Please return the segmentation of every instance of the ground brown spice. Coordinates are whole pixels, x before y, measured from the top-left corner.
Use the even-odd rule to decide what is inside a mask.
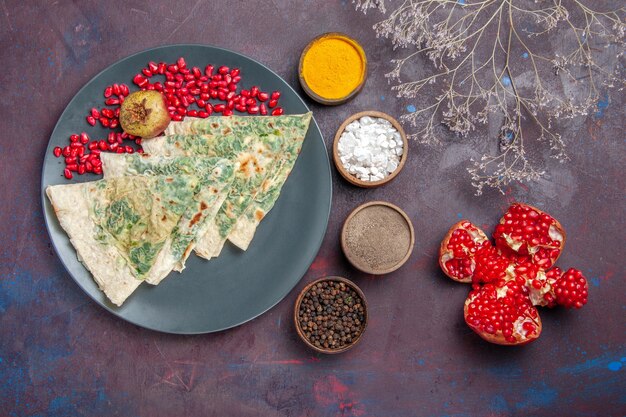
[[[409,227],[404,217],[395,210],[389,207],[380,205],[374,205],[365,208],[356,213],[349,222],[346,228],[346,246],[352,256],[353,262],[366,265],[370,269],[385,270],[394,266],[405,257],[410,248],[411,242],[411,235]]]

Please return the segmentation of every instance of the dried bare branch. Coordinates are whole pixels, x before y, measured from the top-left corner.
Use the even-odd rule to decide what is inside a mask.
[[[399,98],[419,98],[420,107],[413,112],[402,115],[400,119],[417,129],[408,136],[426,144],[438,144],[442,141],[436,136],[435,127],[440,122],[463,138],[479,126],[487,123],[489,114],[500,114],[503,120],[499,136],[500,154],[485,155],[468,169],[478,195],[486,185],[500,190],[513,181],[529,181],[539,179],[545,173],[530,161],[524,146],[525,136],[524,128],[530,122],[534,127],[526,137],[549,144],[553,157],[561,161],[567,160],[565,143],[554,127],[554,121],[589,115],[609,88],[626,86],[620,61],[624,57],[625,7],[608,11],[595,10],[592,5],[598,2],[578,0],[405,0],[373,27],[377,36],[390,39],[394,49],[410,49],[405,57],[392,60],[393,69],[385,75]],[[435,66],[432,73],[416,80],[402,81],[402,75],[422,54]],[[385,13],[386,0],[353,0],[358,10],[366,11],[373,8]],[[553,50],[546,54],[539,53],[542,44],[553,44]],[[432,95],[432,87],[441,91]]]

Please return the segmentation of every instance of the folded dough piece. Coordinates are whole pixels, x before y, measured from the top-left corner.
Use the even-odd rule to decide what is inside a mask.
[[[78,184],[69,184],[49,186],[46,191],[61,225],[67,233],[79,259],[92,274],[99,287],[114,304],[120,306],[144,279],[156,284],[169,274],[186,249],[204,214],[217,199],[207,201],[194,199],[200,190],[198,177],[189,175],[145,176],[137,175],[102,180]]]
[[[104,178],[111,178],[138,174],[151,175],[185,174],[198,176],[200,189],[195,198],[197,209],[190,214],[202,213],[201,221],[197,222],[197,227],[193,230],[188,230],[185,234],[186,238],[172,256],[180,256],[173,270],[182,271],[185,267],[185,262],[192,250],[196,245],[197,240],[202,238],[215,223],[215,217],[227,197],[239,166],[239,162],[232,162],[226,158],[208,157],[169,157],[145,154],[122,154],[102,153],[101,157],[103,164]],[[189,222],[181,221],[181,228],[185,229]],[[186,248],[180,253],[183,246]]]
[[[203,243],[207,245],[207,252],[213,251],[213,256],[217,256],[227,238],[242,249],[246,250],[253,237],[259,223],[271,209],[278,198],[283,185],[292,169],[301,149],[311,118],[311,112],[305,114],[268,117],[264,116],[228,117],[215,117],[203,119],[188,118],[185,122],[171,122],[165,133],[167,136],[144,142],[144,149],[151,153],[176,154],[218,154],[225,156],[215,144],[220,143],[220,136],[230,137],[234,136],[234,140],[242,140],[247,144],[256,144],[253,152],[242,153],[239,158],[242,164],[257,158],[262,154],[272,160],[268,165],[269,169],[261,182],[254,182],[256,188],[246,191],[250,199],[245,198],[245,204],[237,205],[237,201],[242,201],[241,196],[233,200],[234,204],[225,205],[223,214],[228,218],[227,227],[216,229],[220,232],[215,239],[209,239]],[[213,144],[210,139],[218,139]]]

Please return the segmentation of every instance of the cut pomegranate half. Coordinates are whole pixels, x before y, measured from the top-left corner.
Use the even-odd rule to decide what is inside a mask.
[[[519,203],[514,203],[509,208],[496,227],[493,236],[496,242],[496,246],[506,255],[515,255],[529,258],[535,264],[544,269],[550,268],[556,261],[560,255],[565,243],[566,236],[563,228],[559,222],[548,214],[530,205]]]
[[[497,284],[486,284],[471,291],[465,303],[464,310],[465,321],[479,336],[489,342],[502,345],[520,345],[533,341],[539,337],[542,327],[538,312],[529,299],[526,287],[519,284],[514,280]]]
[[[451,227],[441,243],[439,255],[439,263],[443,271],[447,276],[456,281],[466,283],[471,283],[476,264],[474,257],[477,251],[484,246],[492,246],[484,232],[467,220],[462,220]]]

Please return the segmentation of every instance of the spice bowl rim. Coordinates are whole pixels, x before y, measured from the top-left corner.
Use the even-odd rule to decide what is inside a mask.
[[[317,352],[327,354],[339,354],[351,349],[361,341],[366,330],[369,321],[367,301],[363,292],[355,282],[343,277],[331,275],[319,278],[308,284],[301,290],[295,302],[294,307],[293,319],[297,334],[306,345]],[[315,285],[325,281],[329,281],[342,282],[354,290],[360,296],[364,312],[364,320],[362,323],[362,330],[357,339],[353,341],[349,344],[339,349],[334,349],[321,347],[317,347],[307,339],[300,325],[299,316],[299,308],[303,299],[305,294]]]
[[[301,86],[307,95],[313,100],[320,104],[331,106],[339,105],[348,102],[361,92],[366,82],[368,75],[368,66],[367,57],[361,44],[356,40],[347,34],[340,32],[326,32],[315,37],[307,44],[300,55],[298,67],[298,78]],[[313,91],[309,86],[303,76],[303,64],[305,55],[313,45],[315,42],[327,37],[339,37],[344,38],[350,42],[357,50],[362,59],[363,65],[363,73],[361,82],[346,96],[336,99],[324,98]]]
[[[415,243],[415,231],[409,216],[399,207],[386,201],[379,200],[375,200],[360,205],[353,209],[347,217],[343,224],[340,236],[342,251],[352,266],[362,272],[374,275],[384,275],[395,271],[404,265],[410,257],[413,251]],[[348,250],[346,239],[348,224],[353,219],[356,214],[367,208],[376,205],[380,205],[388,207],[396,211],[403,217],[409,228],[410,236],[410,244],[407,252],[402,259],[392,266],[386,269],[381,270],[377,269],[369,269],[355,261],[349,249]]]
[[[366,110],[354,114],[345,119],[336,132],[333,143],[333,160],[336,168],[344,179],[354,185],[364,188],[374,188],[385,184],[393,180],[400,172],[404,168],[408,155],[408,140],[405,132],[399,122],[390,115],[380,111],[374,110]],[[338,145],[340,137],[350,123],[365,116],[367,116],[385,119],[390,122],[395,129],[399,132],[403,142],[403,153],[401,157],[397,168],[388,176],[378,181],[364,181],[359,179],[347,171],[343,165],[339,157]]]

